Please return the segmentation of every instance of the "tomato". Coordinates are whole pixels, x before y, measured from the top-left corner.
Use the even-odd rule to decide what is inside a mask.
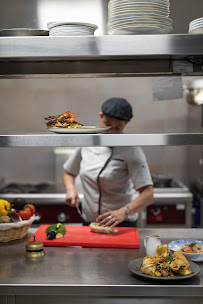
[[[23,220],[27,220],[32,216],[31,209],[30,208],[26,208],[24,209],[19,211],[18,213],[19,215],[22,219]]]
[[[36,210],[33,204],[29,204],[25,205],[24,209],[29,209],[31,211],[31,215],[35,214],[36,212]]]
[[[184,252],[189,253],[193,253],[192,249],[186,249],[186,251]]]

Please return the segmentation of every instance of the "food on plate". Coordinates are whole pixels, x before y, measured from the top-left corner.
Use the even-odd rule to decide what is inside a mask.
[[[69,111],[67,111],[60,115],[50,116],[45,118],[46,124],[48,128],[56,127],[59,128],[81,128],[82,124],[75,121],[75,114]]]
[[[203,247],[199,244],[196,242],[191,242],[193,243],[188,244],[190,243],[187,243],[183,246],[182,247],[180,251],[186,253],[203,253]]]
[[[173,277],[177,275],[188,275],[192,273],[189,262],[187,260],[184,256],[180,251],[175,252],[173,255],[169,255],[170,250],[167,246],[166,244],[162,245],[158,245],[157,249],[155,253],[154,257],[148,256],[150,255],[145,256],[141,265],[141,271],[142,273],[154,276],[161,277]]]
[[[187,275],[192,273],[190,267],[190,265],[188,261],[184,255],[179,251],[178,251],[173,254],[173,256],[174,260],[171,263],[171,267],[174,273],[177,273],[181,275]]]
[[[168,248],[167,244],[161,245],[160,243],[157,247],[156,251],[155,252],[154,257],[158,257],[160,256],[165,257],[169,256],[170,250],[170,248]]]
[[[63,237],[66,233],[66,228],[63,224],[59,223],[55,224],[53,224],[46,228],[45,233],[46,231],[47,239],[51,240],[56,238],[57,239]]]
[[[88,226],[90,226],[90,230],[93,232],[100,233],[109,234],[114,233],[118,233],[118,230],[116,228],[108,226],[101,225],[100,226],[98,222],[93,222]]]
[[[9,214],[11,210],[11,205],[8,201],[1,199],[0,200],[0,216],[4,216]]]

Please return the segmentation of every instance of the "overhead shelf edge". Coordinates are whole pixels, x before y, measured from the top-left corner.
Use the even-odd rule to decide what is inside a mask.
[[[42,147],[80,147],[84,146],[88,147],[93,146],[105,146],[109,147],[120,146],[173,146],[198,145],[203,145],[203,133],[161,133],[159,134],[33,134],[11,135],[0,135],[0,147],[33,147],[37,146]]]

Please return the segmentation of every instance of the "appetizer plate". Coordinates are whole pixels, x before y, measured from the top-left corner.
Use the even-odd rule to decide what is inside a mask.
[[[203,241],[196,240],[192,239],[184,239],[186,240],[181,240],[171,241],[168,245],[168,246],[172,252],[174,252],[182,249],[182,245],[183,247],[186,243],[190,243],[188,244],[195,242],[202,246],[203,246]],[[203,260],[203,253],[188,253],[182,252],[182,253],[188,260],[198,262],[202,262]]]
[[[133,273],[141,277],[149,279],[158,280],[165,280],[169,281],[174,280],[182,280],[191,278],[197,275],[200,271],[200,266],[190,261],[189,262],[192,273],[192,274],[184,276],[180,275],[177,275],[173,277],[158,277],[145,274],[142,273],[140,269],[141,264],[143,261],[144,257],[142,258],[136,259],[131,261],[128,265],[128,269]]]
[[[83,126],[80,128],[63,128],[55,127],[49,128],[47,129],[55,133],[64,134],[79,134],[83,133],[87,134],[92,133],[96,134],[97,133],[101,133],[106,131],[110,129],[112,127],[110,126],[105,127],[87,126]]]

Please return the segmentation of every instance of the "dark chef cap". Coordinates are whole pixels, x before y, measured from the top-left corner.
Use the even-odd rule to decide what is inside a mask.
[[[104,115],[108,115],[114,118],[121,120],[129,121],[133,116],[132,109],[132,107],[126,99],[122,98],[117,98],[113,97],[115,98],[111,98],[105,101],[102,106],[101,109]]]

